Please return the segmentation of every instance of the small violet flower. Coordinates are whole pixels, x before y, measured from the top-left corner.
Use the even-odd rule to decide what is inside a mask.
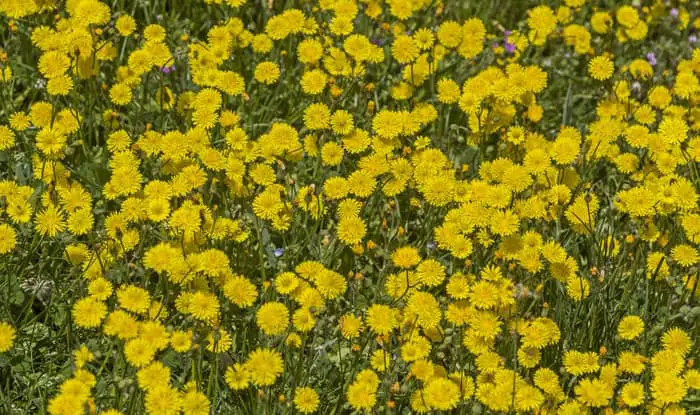
[[[646,56],[648,63],[652,66],[656,66],[657,62],[657,60],[655,55],[653,52],[649,52]]]
[[[512,33],[512,31],[508,30],[507,29],[504,33],[504,47],[506,51],[507,52],[511,54],[515,52],[516,48],[516,44],[509,42],[508,36],[509,37]]]

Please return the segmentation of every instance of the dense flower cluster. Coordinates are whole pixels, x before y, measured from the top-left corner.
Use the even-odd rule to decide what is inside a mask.
[[[269,414],[392,413],[683,414],[695,411],[700,398],[699,350],[700,292],[700,51],[696,47],[700,9],[694,1],[593,2],[585,0],[464,2],[447,0],[190,1],[2,0],[0,4],[0,317],[0,413],[203,415],[214,413]]]

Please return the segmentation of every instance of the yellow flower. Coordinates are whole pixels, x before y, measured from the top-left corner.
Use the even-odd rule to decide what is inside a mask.
[[[316,95],[322,93],[325,88],[327,84],[328,78],[324,71],[317,69],[315,69],[310,71],[306,71],[302,77],[301,82],[301,86],[303,91],[308,94],[312,95]]]
[[[625,316],[620,322],[618,326],[618,335],[622,338],[626,340],[633,340],[639,336],[644,330],[644,322],[640,317],[636,316]]]
[[[250,374],[246,366],[239,364],[235,364],[226,368],[225,377],[226,382],[232,390],[237,390],[244,389],[248,387],[250,379]]]
[[[410,36],[402,35],[395,39],[392,45],[392,56],[401,64],[407,64],[413,62],[418,56],[420,52],[419,46]]]
[[[128,85],[121,83],[116,83],[110,90],[110,98],[113,103],[117,105],[127,105],[132,99],[132,94],[131,89]]]
[[[367,311],[366,318],[367,325],[376,333],[380,335],[384,335],[389,334],[397,327],[399,322],[398,319],[397,311],[389,306],[380,304],[372,304]]]
[[[601,81],[609,79],[613,75],[614,69],[614,65],[612,61],[606,56],[595,56],[589,63],[589,73],[593,79]]]
[[[662,337],[662,343],[665,349],[685,356],[691,349],[693,345],[693,342],[687,333],[678,327],[674,327],[667,330]]]
[[[313,389],[309,387],[301,387],[296,390],[294,397],[294,404],[298,411],[306,414],[315,412],[318,407],[320,401],[317,392]]]
[[[615,17],[620,24],[628,28],[634,27],[639,21],[639,17],[638,13],[636,9],[630,6],[625,5],[619,8],[616,13]]]
[[[207,350],[216,353],[223,353],[227,351],[231,348],[232,342],[231,335],[227,331],[223,330],[213,330],[208,334],[207,339]]]
[[[352,314],[344,314],[340,319],[340,327],[342,335],[347,339],[352,339],[358,337],[363,327],[363,323],[361,318],[356,316]]]
[[[181,402],[182,402],[182,407],[183,415],[206,415],[210,414],[210,403],[208,398],[203,392],[192,390],[183,394]]]
[[[556,16],[551,8],[543,5],[529,10],[527,22],[530,29],[529,37],[535,45],[540,46],[544,44],[548,36],[555,30],[557,21]]]
[[[356,375],[354,382],[349,387],[347,390],[346,395],[348,401],[353,408],[363,410],[370,410],[376,403],[377,396],[376,395],[377,388],[379,384],[379,378],[373,371],[366,369]]]
[[[187,331],[177,330],[172,333],[170,337],[170,343],[173,349],[178,352],[185,352],[189,351],[192,346],[192,331]]]
[[[15,248],[16,244],[16,234],[13,228],[7,224],[0,224],[0,254],[5,254],[11,252]]]
[[[280,70],[278,65],[273,62],[266,61],[261,63],[256,66],[254,76],[257,81],[269,85],[275,83],[278,79],[280,74]]]
[[[361,243],[366,234],[366,225],[364,221],[357,216],[351,215],[353,216],[342,217],[338,224],[337,230],[338,232],[338,238],[347,245],[352,245]]]
[[[607,405],[612,397],[614,391],[612,387],[601,380],[595,379],[592,380],[587,378],[588,379],[583,379],[575,386],[575,392],[579,401],[587,406],[594,407],[601,407]]]
[[[329,142],[324,144],[321,150],[322,161],[324,166],[336,166],[340,164],[343,160],[344,152],[341,146],[334,142]]]
[[[193,294],[189,301],[188,310],[194,317],[201,320],[210,321],[216,319],[219,313],[219,305],[217,297],[211,293],[202,291],[198,291]]]
[[[16,335],[16,329],[7,322],[0,322],[0,354],[9,351],[13,346]]]
[[[597,371],[599,367],[598,356],[595,352],[581,352],[574,350],[570,350],[565,353],[564,358],[564,364],[568,372],[576,376]]]
[[[666,404],[680,402],[685,396],[687,392],[687,386],[684,379],[673,374],[669,373],[660,373],[655,375],[651,382],[651,387],[652,397],[662,404]]]
[[[289,311],[284,304],[277,302],[269,302],[262,305],[256,314],[256,322],[258,326],[266,335],[278,335],[283,333],[287,328],[289,324]]]
[[[644,402],[644,398],[645,394],[643,385],[637,382],[631,382],[624,385],[620,393],[620,395],[625,404],[631,407],[635,407],[640,405]]]
[[[417,249],[409,246],[405,246],[397,249],[392,254],[392,261],[394,265],[403,268],[410,268],[416,265],[420,262],[420,256]]]
[[[130,364],[136,367],[142,367],[153,361],[156,350],[151,343],[144,339],[137,338],[127,342],[124,347],[124,353],[127,360]]]
[[[91,328],[99,326],[107,313],[107,309],[105,304],[94,297],[86,297],[74,303],[72,314],[73,318],[78,326],[86,328]]]
[[[171,372],[170,368],[159,361],[154,361],[154,362],[138,370],[136,377],[139,387],[147,391],[151,390],[163,384],[167,384],[170,382]]]
[[[127,310],[139,314],[145,313],[149,308],[151,301],[149,292],[142,288],[132,285],[127,285],[121,287],[117,292],[117,298],[121,306]]]
[[[427,383],[423,392],[425,396],[425,400],[428,406],[436,410],[444,411],[452,409],[456,407],[459,400],[459,389],[453,381],[442,378],[435,378]]]
[[[259,386],[268,386],[274,384],[277,378],[283,371],[283,363],[281,355],[277,352],[273,350],[265,348],[258,348],[250,354],[245,364],[247,370],[250,374],[250,378],[252,382]]]
[[[315,103],[317,104],[312,104],[307,107],[304,112],[304,123],[307,128],[311,130],[320,130],[328,128],[330,124],[330,111],[326,105],[321,103]]]
[[[135,31],[136,27],[136,22],[132,16],[126,15],[121,15],[115,22],[115,27],[121,36],[129,36]]]
[[[223,289],[225,297],[228,299],[239,307],[248,307],[254,304],[258,294],[257,289],[251,281],[244,277],[239,275],[234,275],[224,285]]]

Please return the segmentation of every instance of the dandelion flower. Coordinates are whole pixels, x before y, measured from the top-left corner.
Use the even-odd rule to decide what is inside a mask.
[[[249,356],[245,365],[250,374],[250,378],[252,382],[259,386],[268,386],[274,384],[278,376],[282,373],[283,367],[283,362],[279,353],[273,350],[264,348],[259,348],[252,352]]]
[[[307,414],[315,412],[319,405],[320,399],[319,401],[318,393],[313,389],[309,387],[301,387],[296,390],[294,398],[294,404],[299,412]]]
[[[284,304],[277,302],[268,302],[261,306],[256,315],[256,323],[266,335],[278,335],[283,333],[287,329],[289,322],[289,312],[287,308]]]
[[[13,346],[16,335],[16,331],[13,326],[6,322],[0,322],[0,353],[8,352]]]
[[[609,79],[613,75],[614,69],[614,65],[612,61],[608,57],[604,56],[595,56],[589,63],[589,73],[593,79],[601,81]]]
[[[618,326],[618,333],[620,337],[626,340],[633,340],[639,336],[644,330],[644,322],[640,317],[636,316],[625,316],[620,322]]]

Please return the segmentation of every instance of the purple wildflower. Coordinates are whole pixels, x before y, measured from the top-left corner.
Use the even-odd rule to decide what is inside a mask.
[[[516,49],[516,46],[513,42],[512,44],[509,40],[509,36],[513,33],[512,32],[511,30],[505,30],[504,33],[504,47],[507,53],[514,53]]]
[[[646,56],[648,63],[652,66],[656,66],[657,62],[657,60],[655,55],[653,52],[649,52]]]

